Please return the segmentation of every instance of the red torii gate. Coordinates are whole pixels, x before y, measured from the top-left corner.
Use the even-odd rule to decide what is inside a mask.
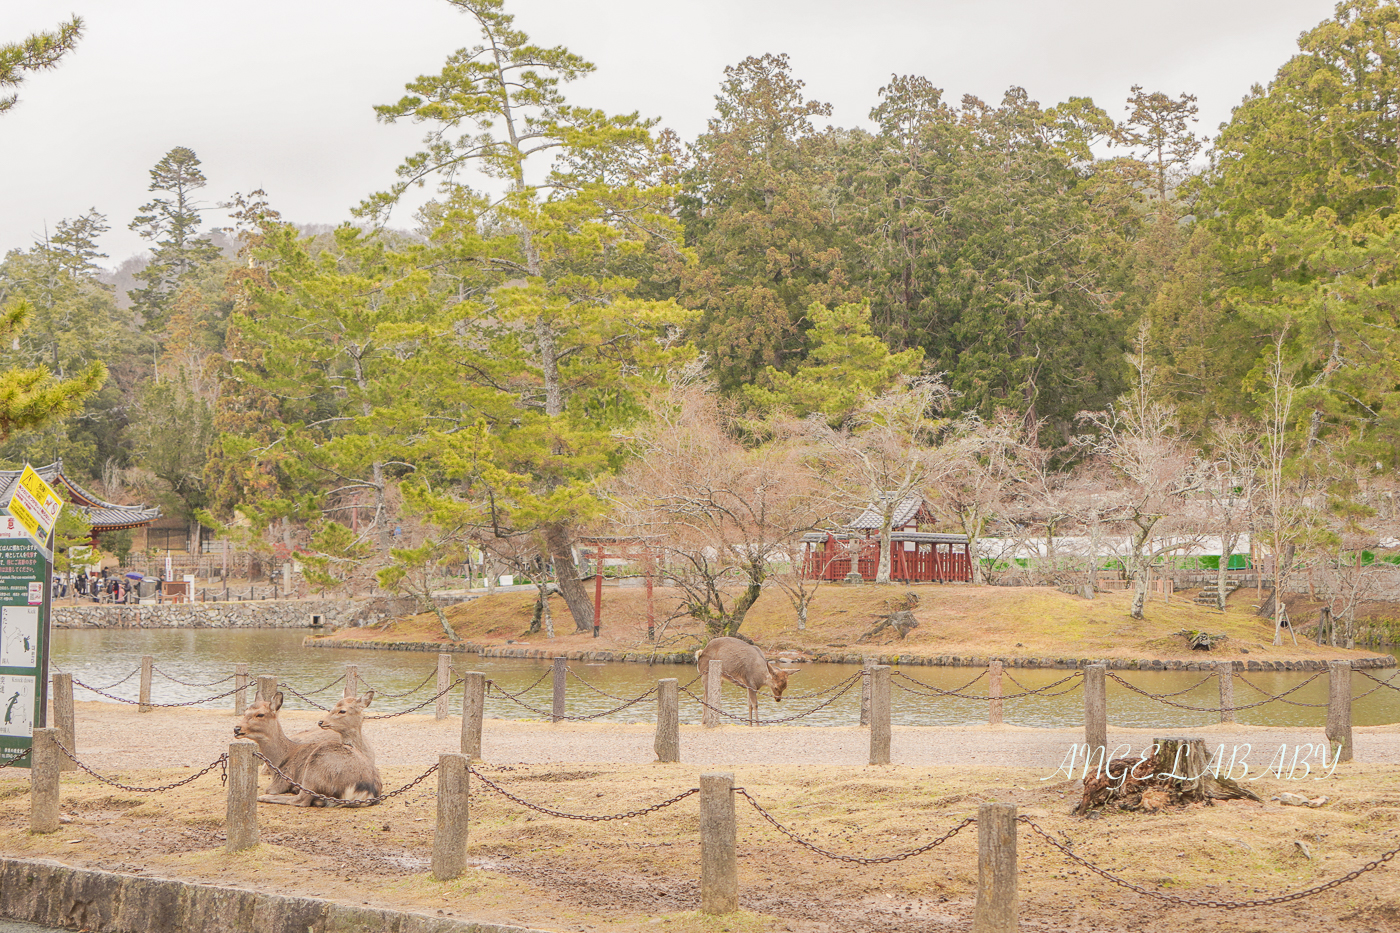
[[[647,600],[647,625],[648,641],[655,641],[655,619],[653,593],[654,583],[655,551],[642,540],[634,537],[594,536],[578,539],[577,543],[581,553],[594,562],[594,613],[593,638],[599,637],[602,614],[602,587],[604,563],[610,549],[614,557],[641,562],[644,568],[645,584]]]

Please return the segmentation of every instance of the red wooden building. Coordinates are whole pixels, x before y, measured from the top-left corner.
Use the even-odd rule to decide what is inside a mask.
[[[913,495],[901,501],[893,516],[891,540],[891,579],[900,582],[971,582],[973,578],[968,542],[966,535],[918,531],[919,524],[929,525],[935,521],[921,496]],[[877,574],[880,554],[879,537],[881,518],[878,510],[871,506],[841,531],[808,533],[802,538],[804,575],[813,579],[842,581],[854,570],[864,581],[873,581]]]

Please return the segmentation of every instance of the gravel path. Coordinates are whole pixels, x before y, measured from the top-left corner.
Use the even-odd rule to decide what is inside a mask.
[[[101,702],[76,703],[78,757],[96,769],[202,766],[228,749],[235,720],[231,713],[199,709],[162,710],[139,715],[133,707]],[[1049,775],[1064,760],[1072,744],[1083,741],[1083,730],[985,726],[893,728],[892,763],[916,767],[972,766],[1044,768]],[[723,767],[752,764],[862,765],[868,761],[868,731],[859,727],[731,726],[712,728],[681,726],[682,760],[693,765]],[[559,763],[637,763],[654,761],[652,726],[604,723],[551,723],[512,720],[486,720],[483,730],[483,759],[493,764]],[[365,724],[380,765],[426,767],[436,761],[438,753],[459,751],[460,719],[410,715]],[[1110,744],[1140,748],[1160,734],[1204,736],[1209,747],[1251,744],[1250,767],[1263,768],[1279,746],[1323,742],[1321,730],[1218,725],[1186,730],[1109,729]],[[1400,764],[1400,726],[1358,727],[1353,735],[1357,762]],[[315,726],[319,713],[288,710],[282,718],[289,734]]]

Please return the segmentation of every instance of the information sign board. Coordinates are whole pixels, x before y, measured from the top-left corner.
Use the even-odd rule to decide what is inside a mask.
[[[16,519],[47,559],[51,561],[51,553],[46,546],[64,503],[55,492],[27,462],[6,506],[10,516]]]
[[[8,759],[31,746],[33,730],[45,726],[47,709],[52,571],[50,564],[16,516],[4,515],[0,517],[0,759]],[[28,767],[27,757],[11,766]]]

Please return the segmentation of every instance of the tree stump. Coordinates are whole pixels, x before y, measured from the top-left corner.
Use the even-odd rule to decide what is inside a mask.
[[[892,628],[896,631],[900,639],[906,638],[909,632],[920,625],[911,611],[906,609],[894,612],[881,618],[880,622],[873,628],[857,639],[857,643],[865,643],[887,629]]]
[[[1262,800],[1256,794],[1226,776],[1217,777],[1208,766],[1209,760],[1203,738],[1155,738],[1156,753],[1146,758],[1140,756],[1114,759],[1103,772],[1085,778],[1083,797],[1073,813],[1084,816],[1092,810],[1113,807],[1123,810],[1138,810],[1150,812],[1197,803],[1211,804],[1214,800],[1231,799]]]

